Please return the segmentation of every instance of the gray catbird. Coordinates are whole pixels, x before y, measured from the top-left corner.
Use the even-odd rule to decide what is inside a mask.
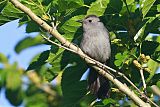
[[[84,53],[85,53],[92,58],[96,60],[102,62],[100,63],[105,63],[109,60],[111,53],[110,41],[109,36],[108,30],[106,29],[104,25],[96,15],[89,15],[82,21],[83,31],[83,37],[81,42],[80,47]],[[100,75],[94,70],[96,69],[90,68],[90,70],[88,80],[88,87],[91,93],[95,94],[97,97],[98,98],[104,98],[108,97],[109,85],[109,81]]]

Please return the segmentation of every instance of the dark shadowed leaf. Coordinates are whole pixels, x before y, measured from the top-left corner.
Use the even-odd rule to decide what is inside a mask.
[[[51,66],[52,64],[52,69],[51,67],[52,71],[57,72],[61,71],[62,70],[64,69],[60,66],[63,66],[61,65],[62,55],[64,51],[64,49],[60,48],[59,48],[56,46],[51,46],[51,51],[47,60],[47,61]]]
[[[16,106],[20,106],[18,105],[22,104],[23,99],[22,94],[22,90],[20,89],[13,90],[7,89],[5,91],[6,97],[12,105]]]
[[[151,57],[152,53],[153,55],[156,49],[160,44],[158,42],[150,41],[144,41],[142,44],[142,53],[146,55],[150,55]]]
[[[40,32],[40,28],[38,24],[33,21],[31,21],[27,23],[26,29],[26,33],[36,32]]]
[[[29,86],[26,92],[26,99],[25,106],[28,107],[48,107],[47,100],[47,95],[43,93],[38,89],[34,86],[30,86],[30,88]]]
[[[90,106],[91,103],[96,100],[96,97],[92,94],[88,94],[84,96],[79,102],[79,106],[82,107],[86,107]]]
[[[159,73],[157,74],[156,74],[152,77],[150,81],[150,85],[155,85],[159,80],[160,82],[160,73]]]
[[[146,82],[150,81],[150,80],[155,74],[157,70],[159,65],[158,64],[157,62],[151,59],[150,59],[147,64],[149,69],[150,69],[150,70],[149,74],[150,72],[149,78],[146,79]]]
[[[4,1],[0,1],[0,13],[2,11],[7,4],[8,0],[2,0]]]
[[[48,59],[50,51],[48,50],[43,52],[42,52],[37,60],[37,61],[32,62],[27,69],[28,70],[38,69],[42,67],[42,65],[46,64],[47,63],[46,60]]]
[[[123,4],[122,0],[110,0],[105,11],[105,14],[117,14],[121,11]]]
[[[74,57],[72,57],[77,59],[72,59],[72,63],[73,62],[70,66],[71,67],[67,67],[64,72],[62,76],[62,81],[61,86],[62,84],[62,90],[64,98],[63,101],[63,105],[66,105],[66,107],[70,107],[76,105],[81,98],[86,94],[87,90],[86,91],[87,87],[87,82],[83,80],[84,81],[80,81],[81,78],[83,74],[86,70],[86,68],[87,68],[85,63],[79,58]],[[76,55],[71,55],[74,56]]]

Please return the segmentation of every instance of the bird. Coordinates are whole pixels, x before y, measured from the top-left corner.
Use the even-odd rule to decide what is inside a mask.
[[[83,52],[92,58],[104,64],[106,64],[107,61],[108,63],[111,55],[111,49],[109,33],[108,31],[102,22],[101,22],[99,17],[95,15],[87,15],[82,21],[83,34],[82,39],[80,43],[80,47]],[[90,67],[90,70],[88,76],[88,88],[92,94],[96,95],[96,97],[100,99],[107,98],[109,93],[110,85],[109,80],[108,80],[98,73],[94,68]]]

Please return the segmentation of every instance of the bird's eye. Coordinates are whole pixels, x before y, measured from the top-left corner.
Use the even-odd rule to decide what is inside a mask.
[[[92,22],[92,20],[87,20],[90,22]]]

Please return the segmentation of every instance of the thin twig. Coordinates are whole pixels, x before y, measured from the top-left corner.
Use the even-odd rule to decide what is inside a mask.
[[[42,37],[49,42],[61,48],[65,49],[74,53],[75,53],[77,52],[73,50],[62,45],[55,42],[54,42],[47,37],[42,34],[41,35]]]
[[[126,0],[123,0],[126,6],[128,14],[130,15],[128,16],[131,16],[128,6]]]
[[[143,68],[141,68],[140,71],[140,73],[142,80],[144,91],[146,89],[145,78],[144,80]]]

